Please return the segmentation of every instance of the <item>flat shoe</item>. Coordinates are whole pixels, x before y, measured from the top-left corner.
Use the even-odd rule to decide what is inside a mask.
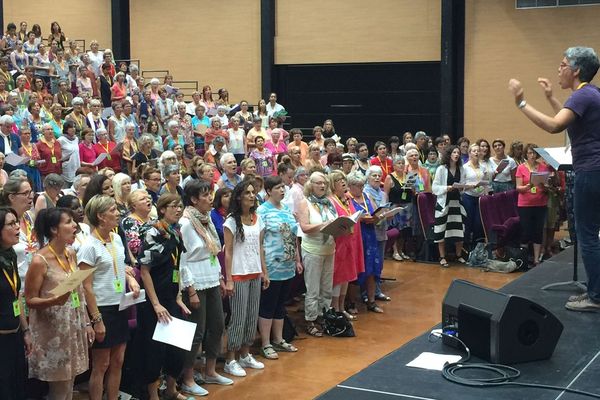
[[[346,311],[342,311],[342,314],[350,321],[354,321],[358,319],[358,317],[354,315],[353,315]]]
[[[391,301],[391,297],[388,296],[382,293],[375,295],[375,300],[384,301]]]
[[[296,347],[289,343],[284,340],[283,340],[279,343],[272,343],[272,345],[275,349],[275,350],[283,352],[297,352],[298,350]]]
[[[374,302],[367,304],[367,310],[372,312],[379,313],[383,313],[384,311]]]

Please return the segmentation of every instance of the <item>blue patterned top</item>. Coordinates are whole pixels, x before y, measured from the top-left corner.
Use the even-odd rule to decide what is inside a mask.
[[[282,204],[280,209],[276,208],[272,203],[267,201],[258,207],[257,211],[264,223],[265,227],[263,246],[265,254],[265,260],[270,280],[275,281],[281,281],[293,278],[295,276],[296,246],[296,236],[298,225],[294,217],[289,208]]]

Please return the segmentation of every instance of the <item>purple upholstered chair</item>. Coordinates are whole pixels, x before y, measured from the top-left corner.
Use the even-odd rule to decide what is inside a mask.
[[[420,228],[417,233],[422,234],[423,242],[417,258],[419,261],[430,262],[438,262],[432,257],[437,257],[431,253],[435,253],[437,248],[433,242],[434,235],[433,235],[435,219],[435,212],[436,196],[431,193],[419,193],[417,196],[417,217],[415,222],[419,224]]]
[[[517,209],[517,200],[518,194],[516,190],[503,192],[487,196],[480,197],[479,202],[480,215],[485,235],[486,243],[490,243],[496,247],[503,247],[509,244],[518,244],[519,240],[520,230],[519,217]]]

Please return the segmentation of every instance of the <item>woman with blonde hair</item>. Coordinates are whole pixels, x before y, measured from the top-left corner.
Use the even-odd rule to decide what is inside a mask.
[[[321,229],[337,217],[337,212],[328,197],[331,192],[326,175],[320,172],[313,172],[304,188],[305,200],[298,205],[297,216],[300,227],[303,231],[302,250],[302,259],[304,267],[304,280],[306,285],[305,310],[305,318],[307,322],[306,330],[308,334],[317,337],[323,337],[323,332],[316,322],[324,308],[329,309],[332,300],[333,268],[335,249],[335,242],[332,236],[321,233]]]
[[[94,274],[87,278],[83,284],[87,306],[95,334],[96,341],[92,347],[92,367],[89,388],[90,400],[101,400],[104,387],[106,382],[106,399],[114,400],[118,398],[122,367],[126,344],[129,339],[128,310],[119,310],[119,303],[128,286],[136,298],[139,294],[140,288],[135,278],[126,273],[125,248],[120,236],[112,232],[119,225],[119,213],[115,200],[111,197],[103,195],[96,195],[86,204],[85,213],[92,232],[77,253],[80,270],[95,268]]]
[[[122,219],[129,214],[129,210],[127,206],[127,201],[129,196],[131,192],[131,177],[123,173],[117,173],[112,179],[112,184],[114,191],[114,197],[121,220]]]

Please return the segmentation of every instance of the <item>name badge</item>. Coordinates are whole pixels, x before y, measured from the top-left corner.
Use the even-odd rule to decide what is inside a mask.
[[[74,308],[78,308],[80,305],[80,299],[78,294],[76,291],[72,291],[70,296],[71,298],[71,307]]]
[[[418,185],[419,191],[424,191],[424,185],[423,183],[419,183]]]
[[[407,198],[407,193],[403,191],[401,197],[402,200],[406,200]]]
[[[57,158],[54,156],[51,157],[51,162],[52,164],[56,164],[57,162]]]
[[[266,160],[262,162],[263,167],[268,167],[268,163]]]
[[[13,307],[13,313],[15,317],[17,317],[21,315],[21,308],[19,299],[17,299],[12,302]]]
[[[122,293],[124,289],[123,286],[122,282],[120,280],[116,279],[114,282],[114,288],[116,293]]]
[[[172,281],[174,283],[179,283],[179,271],[177,270],[173,270]]]
[[[107,155],[106,159],[109,161],[111,161],[111,157],[110,154],[107,153]]]
[[[210,261],[211,265],[215,266],[217,263],[217,259],[215,255],[211,255],[210,257]]]
[[[537,187],[533,186],[530,191],[532,194],[536,194],[537,192]]]

